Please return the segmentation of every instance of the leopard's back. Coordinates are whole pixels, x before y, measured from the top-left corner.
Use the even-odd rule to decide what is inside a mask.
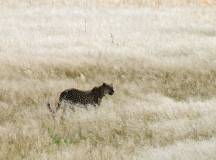
[[[73,89],[68,89],[64,91],[60,94],[59,101],[60,102],[64,101],[75,104],[85,104],[83,105],[91,104],[95,104],[94,97],[94,95],[90,92],[92,91],[84,91],[72,88]]]

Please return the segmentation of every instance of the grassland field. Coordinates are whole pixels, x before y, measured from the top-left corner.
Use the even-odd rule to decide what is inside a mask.
[[[121,160],[212,160],[216,159],[216,26],[216,9],[214,5],[207,5],[215,2],[206,0],[204,4],[199,1],[184,1],[184,5],[177,5],[179,1],[171,1],[176,5],[169,6],[167,1],[132,1],[83,1],[27,1],[23,0],[18,3],[14,1],[0,1],[0,115],[0,160],[63,160]],[[68,109],[62,120],[62,109],[58,112],[54,121],[45,104],[49,101],[54,106],[61,91],[67,88],[76,88],[87,90],[102,84],[104,82],[113,83],[116,94],[104,98],[101,105],[96,110],[92,107],[87,111],[79,108],[75,113]]]

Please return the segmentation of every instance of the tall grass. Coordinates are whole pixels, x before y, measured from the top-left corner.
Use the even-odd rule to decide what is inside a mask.
[[[49,6],[40,7],[18,8],[2,8],[0,16],[0,142],[0,159],[92,159],[96,160],[121,159],[215,159],[216,115],[215,100],[216,86],[216,71],[215,67],[216,33],[215,26],[216,11],[214,7],[188,7],[160,8],[156,10],[152,8],[122,9],[109,9],[97,10],[65,7],[53,8]],[[68,109],[62,119],[62,110],[59,111],[54,120],[45,104],[49,101],[54,105],[61,91],[72,87],[87,90],[103,82],[114,83],[115,95],[104,98],[101,106],[96,109],[89,107],[89,111],[77,109],[75,113]]]

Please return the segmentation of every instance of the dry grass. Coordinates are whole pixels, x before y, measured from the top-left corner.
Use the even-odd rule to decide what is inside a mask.
[[[18,8],[3,8],[0,12],[0,97],[0,159],[8,160],[15,159],[92,159],[96,160],[123,159],[215,159],[216,115],[216,70],[215,62],[216,56],[215,52],[216,48],[216,12],[215,7],[185,7],[150,9],[112,9],[96,10],[64,7],[58,8],[43,7],[32,7],[24,9]],[[60,92],[66,88],[73,87],[83,89],[88,89],[103,82],[113,83],[116,91],[114,96],[105,98],[101,106],[96,111],[92,108],[88,111],[80,109],[74,112],[67,110],[66,115],[61,120],[61,110],[54,121],[45,104],[49,99],[53,103]]]
[[[215,5],[216,3],[214,0],[21,0],[17,1],[11,0],[4,1],[6,0],[0,0],[1,7],[2,6],[8,6],[12,7],[17,6],[41,6],[45,5],[52,6],[78,6],[87,7],[110,6],[114,7],[125,6],[134,6],[145,7],[149,6],[154,7],[167,6],[167,5],[171,6],[188,5],[192,4],[201,5]]]

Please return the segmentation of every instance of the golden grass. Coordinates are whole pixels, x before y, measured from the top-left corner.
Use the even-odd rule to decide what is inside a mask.
[[[187,159],[215,159],[216,116],[215,99],[216,88],[215,49],[216,51],[215,28],[216,23],[213,19],[216,15],[215,8],[190,7],[169,9],[143,9],[87,10],[72,8],[51,8],[47,7],[37,8],[32,7],[24,10],[17,8],[12,9],[5,8],[0,11],[0,28],[1,32],[0,41],[0,78],[0,159],[8,160],[31,159],[92,159],[96,160],[123,159]],[[115,94],[104,98],[101,106],[96,109],[89,107],[89,111],[77,109],[75,113],[68,109],[62,119],[62,109],[58,112],[54,121],[45,104],[50,101],[54,104],[60,92],[67,88],[89,89],[96,85],[100,85],[103,81],[114,84]]]

